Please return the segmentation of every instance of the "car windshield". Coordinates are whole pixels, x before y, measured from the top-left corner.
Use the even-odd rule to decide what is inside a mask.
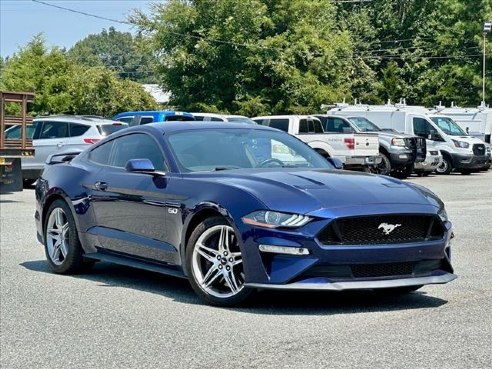
[[[358,127],[361,131],[366,132],[378,132],[382,130],[378,127],[378,126],[367,119],[363,117],[351,117],[347,119],[350,121]]]
[[[452,136],[468,136],[468,134],[456,123],[450,118],[444,117],[431,117],[432,121],[437,124],[438,127],[446,134]]]
[[[230,169],[279,167],[300,168],[334,168],[331,164],[307,145],[295,138],[283,132],[255,129],[220,128],[216,129],[182,131],[170,134],[167,138],[178,163],[183,171],[188,172],[225,170]]]
[[[21,127],[22,126],[19,125],[11,127],[4,132],[4,137],[7,139],[20,139],[21,137]],[[34,138],[33,137],[37,122],[33,122],[33,124],[29,125],[26,126],[26,138],[30,139]]]
[[[107,136],[115,132],[128,127],[128,124],[124,123],[114,123],[112,124],[108,124],[98,125],[97,127],[99,131],[102,136]]]

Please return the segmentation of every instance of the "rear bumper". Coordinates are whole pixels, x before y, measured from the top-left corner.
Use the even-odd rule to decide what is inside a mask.
[[[361,281],[352,281],[330,282],[330,280],[326,278],[319,278],[314,282],[299,282],[287,284],[277,284],[245,283],[246,287],[270,289],[289,290],[325,290],[338,291],[360,289],[377,289],[414,286],[433,284],[444,284],[452,281],[458,277],[454,274],[450,273],[442,273],[444,274],[422,277],[385,280]]]
[[[379,155],[375,156],[356,156],[352,157],[350,156],[345,157],[344,166],[347,167],[373,166],[378,164],[381,163],[382,159]]]

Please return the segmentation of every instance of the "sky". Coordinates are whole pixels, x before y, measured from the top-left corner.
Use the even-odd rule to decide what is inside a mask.
[[[124,24],[103,20],[37,3],[31,0],[0,0],[0,55],[4,57],[12,55],[20,47],[26,45],[37,33],[43,33],[47,46],[56,46],[69,48],[77,42],[90,34],[100,33],[103,29],[107,29],[112,26],[119,31],[132,31],[132,26]],[[43,2],[108,18],[124,21],[134,8],[147,10],[150,1],[146,0],[42,0]]]

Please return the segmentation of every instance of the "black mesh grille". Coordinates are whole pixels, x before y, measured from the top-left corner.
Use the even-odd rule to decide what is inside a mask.
[[[485,155],[485,145],[483,144],[474,144],[473,147],[473,153],[480,156]]]
[[[404,262],[400,263],[394,263],[374,264],[370,264],[352,265],[351,267],[352,273],[354,278],[370,278],[392,276],[398,276],[411,275],[416,263],[412,262]]]
[[[380,216],[371,216],[347,218],[338,219],[332,222],[319,233],[317,238],[321,243],[329,245],[353,245],[376,244],[386,244],[416,242],[443,238],[444,234],[444,229],[438,217],[430,215],[384,215]]]
[[[417,154],[417,149],[416,142],[415,138],[406,138],[404,139],[405,143],[405,146],[410,149],[412,150],[412,159],[415,161]]]
[[[427,152],[426,145],[426,141],[424,138],[420,137],[415,137],[417,150],[416,158],[415,162],[421,162],[425,161],[426,155],[426,150]]]
[[[311,278],[316,278],[323,277],[334,281],[341,280],[346,280],[376,278],[402,276],[412,277],[423,276],[427,276],[439,270],[450,272],[454,272],[446,260],[436,260],[428,260],[404,262],[381,263],[365,264],[331,265],[317,265],[310,268],[305,271],[300,275],[296,277],[295,281],[299,281]]]

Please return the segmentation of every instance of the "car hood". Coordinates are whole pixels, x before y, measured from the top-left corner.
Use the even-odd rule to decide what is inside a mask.
[[[213,181],[243,189],[265,204],[268,208],[280,211],[295,212],[305,214],[321,209],[371,205],[394,204],[428,205],[439,207],[442,203],[433,193],[424,188],[389,177],[338,170],[324,170],[284,169],[233,170],[209,174]]]

